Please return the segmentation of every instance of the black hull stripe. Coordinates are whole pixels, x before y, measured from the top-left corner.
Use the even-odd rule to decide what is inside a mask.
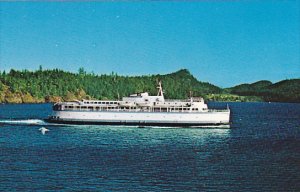
[[[229,123],[159,123],[153,122],[149,123],[145,122],[107,122],[89,121],[74,121],[58,120],[46,119],[44,121],[49,122],[47,123],[63,124],[67,124],[86,125],[111,125],[138,126],[153,126],[172,127],[186,127],[205,126],[212,126],[229,125]]]

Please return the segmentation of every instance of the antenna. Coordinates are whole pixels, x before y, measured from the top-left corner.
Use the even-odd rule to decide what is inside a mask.
[[[190,102],[193,103],[193,91],[190,91]]]

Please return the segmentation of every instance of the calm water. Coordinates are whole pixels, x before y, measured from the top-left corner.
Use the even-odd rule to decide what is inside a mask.
[[[47,117],[51,110],[51,106],[47,104],[0,105],[0,191],[33,191],[37,190],[58,191],[178,191],[300,191],[300,104],[264,103],[229,103],[232,113],[232,129],[173,129],[96,126],[56,126],[44,125],[51,131],[43,136],[38,130],[42,125],[35,126],[27,124],[34,121],[42,123],[38,120]],[[226,103],[211,103],[210,106],[219,107],[225,107]],[[30,121],[26,119],[36,119]]]

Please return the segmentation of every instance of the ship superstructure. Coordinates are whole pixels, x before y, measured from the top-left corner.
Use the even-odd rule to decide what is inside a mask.
[[[123,97],[121,101],[103,100],[87,100],[55,103],[53,106],[53,115],[49,117],[46,121],[55,123],[76,124],[91,124],[114,125],[127,125],[150,126],[174,126],[178,127],[183,126],[193,127],[211,125],[225,125],[229,124],[230,114],[229,108],[222,110],[217,110],[209,109],[202,98],[192,98],[185,100],[169,100],[164,98],[164,94],[161,83],[159,81],[158,88],[158,92],[157,96],[150,96],[148,92],[133,94],[128,97]]]

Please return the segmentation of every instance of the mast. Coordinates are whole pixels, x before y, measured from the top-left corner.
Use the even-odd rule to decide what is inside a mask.
[[[190,91],[190,99],[191,105],[193,102],[193,93],[194,92]]]
[[[162,85],[161,81],[158,82],[158,85],[157,89],[158,87],[158,92],[157,96],[162,96],[164,98]]]

